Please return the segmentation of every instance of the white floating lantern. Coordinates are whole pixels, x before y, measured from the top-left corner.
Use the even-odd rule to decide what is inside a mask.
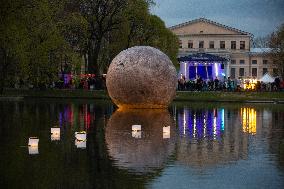
[[[30,155],[32,155],[39,154],[38,147],[39,146],[29,146],[28,149]]]
[[[141,133],[142,135],[141,129],[141,125],[132,125],[132,137],[135,138],[141,138]]]
[[[170,126],[167,126],[163,127],[163,139],[167,139],[170,138]]]
[[[77,140],[76,138],[75,143],[76,147],[78,148],[85,149],[86,147],[86,140]]]
[[[29,139],[28,146],[37,147],[39,142],[39,138],[37,137],[30,137]]]
[[[60,128],[51,128],[51,140],[53,141],[60,140]]]
[[[141,131],[141,125],[132,125],[132,131]]]
[[[84,131],[80,131],[82,132],[75,132],[75,136],[76,140],[81,141],[85,141],[86,139],[86,132]]]

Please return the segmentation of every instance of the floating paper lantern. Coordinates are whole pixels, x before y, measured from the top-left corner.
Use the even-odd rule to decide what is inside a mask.
[[[86,140],[77,140],[76,138],[75,142],[75,146],[78,148],[85,149],[86,147]]]
[[[39,154],[38,147],[39,146],[29,146],[28,148],[30,156],[31,155]]]
[[[141,125],[132,125],[132,137],[137,138],[141,138],[141,132],[142,134],[141,129]]]
[[[163,139],[167,139],[170,138],[170,126],[167,126],[163,127]]]
[[[81,141],[85,141],[86,139],[86,132],[84,131],[80,131],[82,132],[75,132],[75,136],[76,140]]]
[[[39,142],[39,138],[37,137],[30,137],[29,139],[28,146],[37,147]]]
[[[141,125],[132,125],[132,131],[141,131]]]
[[[51,128],[51,140],[53,141],[60,140],[60,128]]]

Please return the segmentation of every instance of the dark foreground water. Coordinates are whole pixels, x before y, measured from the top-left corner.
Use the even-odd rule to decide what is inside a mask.
[[[47,100],[26,100],[15,102],[0,102],[0,188],[74,188],[78,189],[93,188],[171,188],[214,188],[218,189],[241,188],[284,188],[284,105],[217,104],[175,103],[167,110],[147,110],[117,111],[109,101]],[[38,146],[28,147],[29,137],[39,137]],[[60,134],[51,134],[51,128],[60,128]],[[86,131],[86,141],[83,134],[75,136],[77,131]]]

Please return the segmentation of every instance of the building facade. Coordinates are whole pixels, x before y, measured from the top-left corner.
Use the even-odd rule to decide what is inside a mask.
[[[210,76],[214,78],[216,76],[220,78],[224,76],[233,78],[240,78],[244,79],[249,78],[260,79],[266,72],[273,76],[277,71],[273,66],[272,62],[268,55],[269,49],[265,48],[261,49],[254,49],[250,47],[253,35],[247,32],[218,23],[204,18],[198,19],[170,27],[171,31],[179,37],[179,58],[200,53],[214,55],[222,57],[226,59],[226,61],[221,63],[215,62],[201,62],[207,65],[211,64],[214,71],[214,64],[217,64],[221,71],[213,72],[218,74]],[[189,72],[188,66],[186,66],[188,62],[180,62],[181,68],[186,67],[180,70],[180,74],[186,75],[186,79],[192,79],[196,76],[192,74],[182,72]],[[196,68],[196,75],[198,72]]]

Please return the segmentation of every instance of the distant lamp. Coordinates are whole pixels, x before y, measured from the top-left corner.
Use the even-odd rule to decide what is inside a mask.
[[[85,149],[86,148],[86,144],[87,138],[86,133],[85,131],[81,131],[79,132],[75,132],[75,139],[76,137],[75,142],[75,144],[77,148]]]
[[[167,139],[170,138],[170,126],[167,126],[163,127],[163,139]]]
[[[51,141],[55,141],[60,140],[60,128],[51,128]]]
[[[28,143],[28,147],[29,153],[30,155],[39,154],[38,148],[39,138],[37,137],[30,137]]]
[[[141,138],[141,125],[132,125],[132,137],[135,138]]]

